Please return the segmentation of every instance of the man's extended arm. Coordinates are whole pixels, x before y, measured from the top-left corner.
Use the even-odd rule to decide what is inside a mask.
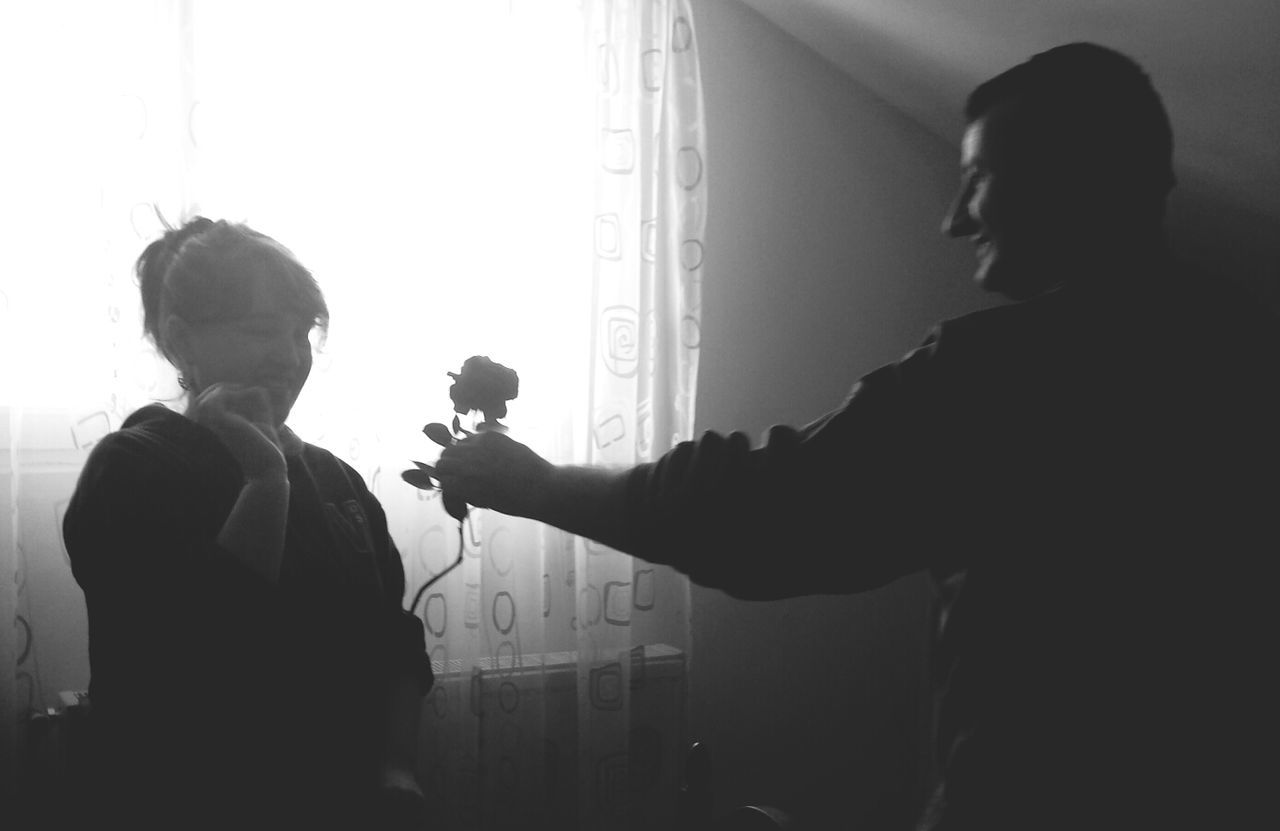
[[[654,562],[670,564],[697,581],[741,597],[766,598],[818,592],[847,592],[872,588],[923,566],[922,534],[929,530],[918,514],[928,510],[936,489],[929,474],[936,462],[925,425],[930,403],[904,387],[904,362],[877,370],[860,382],[844,407],[802,429],[775,426],[759,448],[742,433],[706,433],[696,441],[683,442],[654,462],[623,469],[554,465],[500,433],[481,433],[445,449],[436,468],[444,489],[477,506],[545,522]]]

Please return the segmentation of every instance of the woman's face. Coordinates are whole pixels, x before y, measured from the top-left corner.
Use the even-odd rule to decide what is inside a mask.
[[[177,345],[183,370],[194,396],[216,383],[263,388],[271,405],[270,421],[277,426],[283,424],[308,377],[312,364],[311,333],[315,326],[315,320],[300,313],[281,288],[285,283],[275,270],[291,268],[285,257],[271,256],[240,263],[237,267],[259,270],[249,276],[252,294],[251,302],[244,315],[224,320],[180,324],[182,332]]]

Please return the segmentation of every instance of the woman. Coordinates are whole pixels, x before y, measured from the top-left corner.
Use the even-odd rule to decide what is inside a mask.
[[[405,574],[381,507],[355,471],[326,451],[300,441],[284,424],[312,366],[311,335],[327,328],[328,310],[314,278],[277,242],[243,225],[197,218],[149,245],[137,261],[146,333],[177,370],[186,395],[185,415],[154,404],[138,410],[91,452],[66,515],[63,531],[76,578],[86,595],[90,632],[91,691],[100,751],[101,812],[132,827],[376,827],[375,818],[420,822],[424,802],[413,777],[419,704],[432,681],[420,621],[401,609]]]

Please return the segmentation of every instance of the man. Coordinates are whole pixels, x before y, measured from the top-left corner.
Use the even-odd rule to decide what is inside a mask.
[[[758,449],[743,434],[713,434],[680,445],[656,462],[625,470],[554,466],[502,435],[482,434],[445,449],[437,469],[445,491],[476,505],[540,520],[685,572],[694,580],[745,599],[870,590],[911,572],[928,568],[940,588],[940,612],[935,654],[941,783],[920,824],[933,829],[1230,827],[1233,821],[1259,817],[1268,787],[1250,752],[1269,751],[1271,624],[1266,615],[1280,537],[1276,521],[1280,366],[1272,322],[1226,292],[1178,276],[1167,255],[1162,228],[1165,199],[1173,184],[1171,127],[1144,71],[1119,53],[1091,44],[1069,44],[1041,54],[978,87],[967,102],[961,189],[943,230],[976,245],[978,284],[1020,302],[941,323],[922,347],[860,379],[843,407],[801,429],[774,427]],[[787,567],[783,552],[810,552],[802,568]]]

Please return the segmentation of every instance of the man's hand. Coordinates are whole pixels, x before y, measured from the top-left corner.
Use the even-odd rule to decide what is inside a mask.
[[[538,517],[540,500],[546,495],[546,487],[555,467],[526,446],[497,431],[484,431],[456,442],[444,449],[435,467],[435,473],[446,496],[455,495],[470,504],[515,516]]]
[[[199,394],[192,407],[190,417],[216,434],[239,463],[247,481],[281,480],[287,476],[287,466],[278,433],[272,418],[272,410],[267,392],[263,388],[223,384],[213,384]]]
[[[445,448],[432,474],[439,479],[443,493],[481,508],[489,508],[506,514],[533,519],[623,550],[629,540],[626,531],[629,468],[617,469],[587,466],[553,465],[525,446],[496,431],[484,431],[457,441]]]
[[[420,831],[426,826],[427,814],[425,798],[413,774],[401,767],[388,764],[381,769],[375,799],[373,828],[382,831]]]

